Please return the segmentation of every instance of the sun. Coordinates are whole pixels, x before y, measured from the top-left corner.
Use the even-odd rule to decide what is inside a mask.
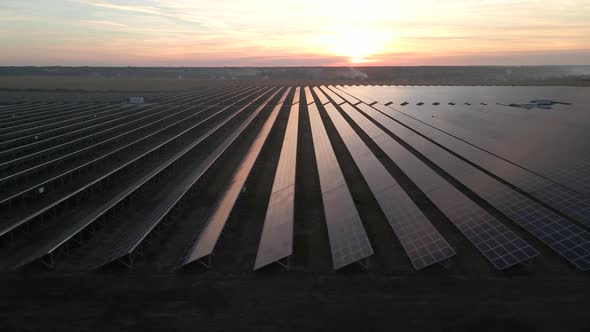
[[[370,62],[370,60],[366,58],[360,57],[350,57],[349,60],[350,63],[353,64],[361,64]]]
[[[326,34],[321,36],[320,41],[328,53],[348,58],[348,62],[352,64],[359,64],[371,62],[371,57],[385,50],[388,40],[388,36],[378,30],[362,28],[351,28],[350,27],[335,29],[332,33]]]

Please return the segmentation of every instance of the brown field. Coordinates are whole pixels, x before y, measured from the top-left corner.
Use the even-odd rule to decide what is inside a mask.
[[[152,79],[117,78],[69,77],[35,76],[0,76],[0,90],[61,90],[84,91],[144,91],[148,92],[167,91],[176,91],[187,90],[207,86],[227,84],[227,81],[200,79],[165,79],[151,78]]]
[[[0,90],[64,91],[68,91],[121,92],[149,92],[180,91],[226,84],[233,82],[237,83],[250,82],[256,80],[275,85],[280,84],[291,85],[296,84],[319,84],[324,80],[318,79],[301,80],[279,79],[229,79],[225,80],[213,79],[202,79],[186,78],[182,79],[168,78],[117,78],[73,76],[30,76],[24,75],[6,76],[0,75]],[[329,84],[379,84],[402,85],[428,85],[471,86],[477,85],[500,86],[590,86],[590,81],[574,77],[560,77],[544,79],[522,79],[510,80],[484,79],[469,77],[453,77],[446,79],[442,77],[427,78],[417,75],[413,78],[401,77],[396,79],[378,80],[355,80],[349,79],[329,80]]]

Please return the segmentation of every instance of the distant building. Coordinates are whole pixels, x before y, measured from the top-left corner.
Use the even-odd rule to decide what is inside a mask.
[[[129,97],[129,103],[132,104],[143,104],[144,102],[144,97]]]
[[[532,109],[538,106],[538,104],[534,103],[527,103],[523,104],[511,104],[511,106],[514,105],[517,105],[512,107],[519,107],[527,109]]]
[[[536,108],[543,109],[552,109],[553,104],[557,103],[548,98],[540,98],[538,99],[533,100],[529,103],[525,103],[521,104],[512,103],[506,106],[523,108],[526,109],[532,109]]]
[[[532,102],[538,105],[552,105],[553,103],[551,99],[547,98],[540,98],[533,101]]]

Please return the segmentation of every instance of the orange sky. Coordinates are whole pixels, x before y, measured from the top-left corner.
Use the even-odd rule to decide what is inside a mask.
[[[227,66],[403,65],[477,65],[590,64],[590,1],[500,0],[492,1],[438,0],[392,1],[273,1],[261,0],[251,1],[221,0],[217,1],[155,0],[116,1],[112,0],[3,0],[0,6],[0,65]]]

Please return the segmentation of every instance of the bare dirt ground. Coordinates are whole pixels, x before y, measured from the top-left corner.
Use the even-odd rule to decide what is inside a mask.
[[[149,79],[117,78],[69,77],[37,76],[0,76],[0,90],[32,90],[37,91],[58,90],[79,91],[109,91],[132,92],[139,91],[146,92],[169,91],[181,91],[224,84],[229,84],[225,81],[200,79],[188,79],[184,80],[174,79],[164,79],[153,78]]]
[[[151,68],[131,67],[127,68],[59,67],[0,67],[0,90],[13,91],[31,90],[36,91],[77,91],[142,92],[181,91],[224,84],[236,84],[250,82],[279,85],[316,85],[325,83],[334,84],[377,84],[406,85],[509,86],[590,86],[590,66],[531,66],[497,67],[493,66],[437,67],[307,67],[243,68]]]
[[[98,275],[66,276],[55,278],[30,278],[3,276],[0,282],[0,328],[4,331],[86,331],[176,331],[180,330],[205,331],[253,330],[260,331],[373,331],[378,330],[391,331],[589,331],[590,319],[586,311],[590,303],[590,290],[586,282],[574,279],[539,279],[532,281],[527,278],[496,279],[420,278],[398,278],[381,275],[315,275],[294,273],[280,277],[249,274],[235,275],[207,273],[197,277],[190,275],[129,275],[125,278]]]

